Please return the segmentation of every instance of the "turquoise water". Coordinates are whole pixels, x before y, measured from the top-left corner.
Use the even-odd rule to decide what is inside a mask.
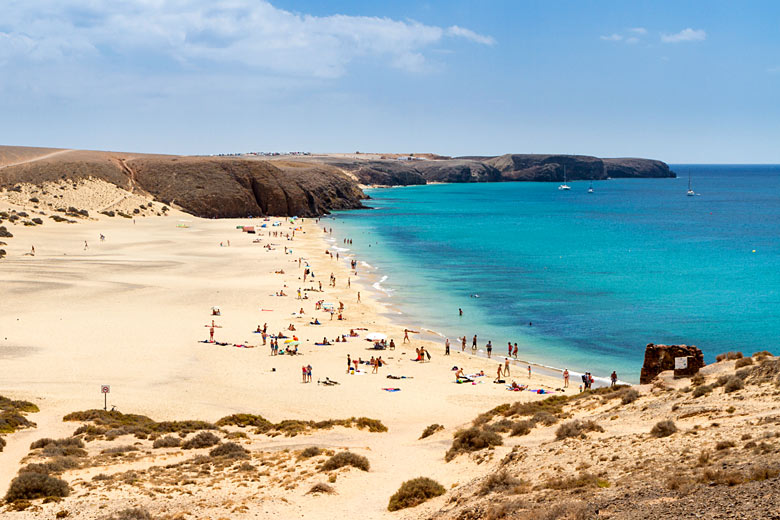
[[[451,184],[368,190],[373,210],[341,212],[329,218],[337,245],[372,268],[359,268],[383,289],[404,323],[431,328],[451,337],[480,335],[480,346],[491,339],[496,353],[504,354],[507,341],[518,342],[520,358],[556,367],[605,375],[616,369],[621,379],[637,382],[646,343],[681,343],[698,345],[710,361],[718,353],[729,350],[780,352],[777,336],[780,331],[780,166],[709,166],[675,166],[682,179],[611,180],[593,183],[595,193],[587,194],[588,182],[573,182],[571,192],[559,191],[554,183]],[[685,197],[689,171],[697,197]],[[343,237],[353,238],[352,246],[343,246]]]

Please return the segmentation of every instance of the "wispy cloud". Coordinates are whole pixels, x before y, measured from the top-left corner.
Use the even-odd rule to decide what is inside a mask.
[[[636,27],[634,28],[630,28],[629,31],[630,32],[640,35],[645,35],[649,31],[643,27]]]
[[[622,42],[630,45],[639,43],[642,37],[647,34],[647,30],[642,27],[633,27],[625,30],[620,33],[615,33],[600,36],[600,39],[605,41]]]
[[[609,41],[619,41],[623,40],[623,36],[619,34],[615,33],[614,33],[610,35],[604,35],[600,36],[601,41],[602,40]]]
[[[661,41],[664,43],[676,43],[685,42],[702,41],[706,39],[706,31],[699,29],[686,28],[675,34],[661,34]]]
[[[447,34],[451,36],[464,38],[473,42],[485,45],[496,45],[496,40],[492,37],[479,34],[471,30],[454,25],[447,29]]]
[[[349,16],[345,15],[317,16],[286,11],[261,0],[178,0],[174,2],[151,0],[127,0],[120,2],[61,0],[54,4],[46,0],[6,0],[0,32],[0,64],[11,61],[86,64],[101,66],[130,63],[144,67],[167,63],[190,70],[237,66],[302,77],[308,76],[326,78],[344,76],[349,65],[357,60],[370,59],[373,63],[413,71],[424,69],[427,63],[426,52],[456,38],[483,45],[495,45],[493,38],[459,26],[445,27],[383,17]]]
[[[767,72],[771,74],[780,74],[780,66],[774,66],[766,69],[766,73]]]

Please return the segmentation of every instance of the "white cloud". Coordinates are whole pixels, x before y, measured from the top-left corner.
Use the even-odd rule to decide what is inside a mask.
[[[601,37],[600,35],[600,39],[607,41],[619,41],[623,40],[623,36],[619,34],[615,33],[612,34],[607,36],[602,35]]]
[[[674,43],[696,41],[702,41],[706,39],[706,32],[700,29],[696,30],[691,28],[687,28],[675,34],[661,34],[661,41],[664,43]]]
[[[483,45],[494,45],[496,42],[493,37],[481,35],[471,30],[454,25],[447,29],[447,34],[451,36],[461,37]]]
[[[647,34],[647,29],[646,29],[642,27],[636,27],[634,28],[630,28],[629,31],[636,34],[643,35]]]
[[[631,36],[633,37],[630,37],[626,38],[625,42],[628,44],[635,44],[639,42],[640,41],[639,38]]]
[[[126,0],[122,2],[63,0],[53,3],[46,0],[5,0],[0,28],[0,65],[13,59],[22,64],[32,60],[40,62],[107,65],[134,64],[142,68],[179,66],[188,69],[208,69],[238,66],[301,77],[337,77],[344,74],[349,64],[357,60],[368,59],[373,63],[414,71],[426,68],[426,53],[434,44],[440,47],[451,37],[485,45],[495,45],[495,39],[458,26],[444,27],[388,18],[344,15],[315,16],[284,11],[263,0]]]

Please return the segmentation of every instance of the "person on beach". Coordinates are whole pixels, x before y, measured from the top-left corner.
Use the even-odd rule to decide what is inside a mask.
[[[361,295],[359,291],[357,293],[357,302],[360,303],[361,301]]]
[[[568,388],[569,386],[569,373],[568,369],[563,370],[564,388]]]
[[[450,355],[450,343],[449,338],[446,338],[445,341],[445,355]]]
[[[403,343],[410,343],[409,332],[409,330],[408,329],[404,329],[404,334]]]
[[[508,347],[507,356],[511,356],[512,354],[512,346],[511,342],[508,342]]]
[[[477,336],[476,333],[473,337],[472,346],[472,351],[476,351],[477,349]]]
[[[492,344],[490,340],[489,340],[486,346],[486,349],[488,358],[491,358],[492,356]]]
[[[531,367],[529,364],[527,369],[528,371],[528,376],[530,380],[531,377]]]
[[[88,248],[88,244],[86,240],[84,242],[84,250],[87,250]]]
[[[510,362],[509,358],[505,358],[504,367],[504,375],[508,377],[509,375],[510,377]]]
[[[611,387],[612,387],[616,386],[618,378],[616,371],[613,371],[610,377],[611,381]]]
[[[312,380],[312,368],[310,364],[308,364],[306,368],[307,372],[307,382],[311,382]]]
[[[497,376],[495,380],[494,379],[494,383],[498,383],[502,382],[502,378],[501,380],[502,374],[502,366],[503,365],[499,364],[497,370]]]
[[[351,288],[351,278],[348,278],[348,280],[347,287],[350,288]]]
[[[307,368],[306,366],[302,366],[302,382],[305,383],[307,382]]]
[[[515,359],[517,359],[518,351],[518,346],[516,342],[514,344],[512,355]]]
[[[395,350],[395,344],[393,339],[391,337],[389,345],[389,350]]]
[[[461,339],[462,348],[462,352],[464,352],[466,347],[466,336],[464,335]]]
[[[264,347],[267,343],[267,335],[264,331],[262,333],[261,331],[262,343]],[[258,327],[259,329],[259,326]]]
[[[348,354],[347,357],[347,373],[349,374],[352,364],[352,362],[350,354]]]
[[[460,308],[458,309],[459,313],[459,316],[463,316],[463,312],[462,308]]]

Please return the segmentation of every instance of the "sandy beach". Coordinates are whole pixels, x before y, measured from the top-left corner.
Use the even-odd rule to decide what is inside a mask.
[[[499,363],[461,353],[459,342],[453,338],[452,355],[444,356],[444,342],[424,342],[411,333],[412,344],[403,344],[403,329],[424,325],[390,323],[372,290],[350,271],[348,259],[330,257],[322,228],[313,218],[291,224],[284,219],[204,220],[174,211],[169,216],[131,219],[105,218],[27,228],[15,225],[0,275],[3,290],[0,347],[5,368],[1,394],[34,402],[42,410],[30,419],[55,429],[53,433],[42,427],[8,437],[9,445],[1,455],[0,488],[6,489],[29,445],[36,438],[67,434],[76,427],[58,420],[69,412],[103,407],[102,384],[111,385],[107,405],[125,413],[144,414],[157,420],[194,419],[213,421],[232,413],[254,413],[275,421],[286,419],[321,420],[365,416],[383,421],[389,432],[380,434],[340,428],[318,435],[316,444],[350,447],[369,452],[373,471],[353,489],[339,493],[339,505],[363,502],[368,491],[382,499],[362,506],[369,517],[386,515],[386,499],[403,480],[422,475],[436,478],[449,488],[474,470],[443,461],[453,431],[496,404],[544,397],[531,392],[508,392],[504,384],[492,384]],[[255,329],[267,322],[270,335],[282,331],[300,338],[299,356],[273,356]],[[553,389],[562,385],[561,379],[533,375],[529,380],[525,367],[513,366],[512,379],[535,388]],[[346,355],[356,359],[380,355],[388,363],[373,375],[369,365],[360,365],[361,374],[346,375]],[[364,336],[371,332],[385,333],[398,345],[394,351],[372,351]],[[315,309],[316,300],[345,304],[343,322]],[[466,374],[486,372],[475,384],[454,384],[453,366],[463,367]],[[268,440],[265,449],[278,450],[311,442],[298,437]],[[218,326],[215,341],[254,347],[242,348],[205,343],[212,318]],[[446,428],[423,442],[417,442],[423,429],[434,422]],[[432,354],[430,362],[415,362],[415,348],[423,346]],[[313,366],[312,383],[302,384],[301,367]],[[309,299],[297,300],[297,288],[318,288],[321,281],[324,292],[302,291]],[[332,342],[352,329],[364,329],[345,343]],[[306,261],[316,276],[303,284],[302,275]],[[255,225],[258,234],[242,233],[236,226]],[[341,383],[337,386],[318,385],[317,381],[326,377]],[[221,316],[211,316],[212,306],[220,307]],[[333,343],[329,346],[316,346],[324,337]],[[331,273],[336,277],[336,287],[328,286]],[[22,256],[34,246],[36,256]],[[316,317],[323,325],[309,325]]]

